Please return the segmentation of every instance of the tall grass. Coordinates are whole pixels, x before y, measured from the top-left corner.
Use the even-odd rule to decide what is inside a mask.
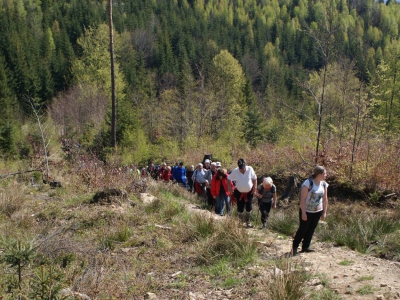
[[[269,218],[267,222],[269,228],[274,231],[284,234],[288,236],[293,236],[297,229],[299,221],[298,212],[299,209],[297,205],[295,205],[285,210],[278,210],[272,211]]]
[[[306,283],[309,278],[309,274],[302,268],[291,261],[291,260],[285,259],[281,260],[278,260],[275,267],[280,271],[274,275],[268,286],[268,295],[267,299],[282,300],[299,300],[308,299],[307,287]]]
[[[398,212],[391,214],[383,212],[373,213],[367,210],[349,210],[348,206],[340,205],[336,205],[330,209],[327,221],[327,226],[319,226],[317,229],[317,236],[322,241],[330,241],[339,246],[347,246],[352,249],[364,253],[370,252],[383,254],[390,252],[400,253],[400,249],[398,240],[400,239],[400,221]]]
[[[8,184],[4,189],[0,189],[0,215],[4,215],[10,217],[16,212],[22,209],[25,201],[24,192],[24,188],[21,188],[21,186],[15,183]]]
[[[199,241],[195,244],[196,254],[196,260],[199,265],[213,265],[223,258],[227,258],[233,262],[236,266],[244,265],[253,261],[255,257],[256,250],[256,246],[253,240],[249,236],[246,230],[238,225],[237,221],[231,219],[227,219],[218,223],[217,226],[212,227],[214,231],[212,232],[207,232],[208,237]],[[198,222],[204,222],[200,219],[197,219]],[[197,228],[201,228],[203,226],[196,226]]]

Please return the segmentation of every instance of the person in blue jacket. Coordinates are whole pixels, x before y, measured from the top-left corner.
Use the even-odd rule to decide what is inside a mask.
[[[186,188],[187,188],[187,184],[186,171],[185,167],[183,166],[183,162],[180,162],[177,168],[174,168],[172,172],[172,176],[174,181],[180,185]]]

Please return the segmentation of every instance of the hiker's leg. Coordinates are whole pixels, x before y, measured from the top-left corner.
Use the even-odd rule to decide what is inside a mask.
[[[215,208],[214,206],[215,213],[219,215],[221,210],[221,204],[223,200],[221,197],[222,196],[217,196],[215,199]]]
[[[223,212],[225,203],[226,203],[226,198],[229,197],[225,194],[220,196],[220,202],[219,213],[222,217],[223,216]]]
[[[247,195],[246,210],[247,212],[251,212],[252,210],[252,205],[253,195],[252,193],[248,193]]]
[[[207,204],[212,207],[214,203],[214,199],[211,194],[211,190],[210,188],[206,188],[207,192]]]
[[[248,193],[247,195],[246,210],[246,215],[245,220],[247,224],[247,227],[252,227],[250,220],[250,216],[252,209],[252,205],[253,195],[252,193]]]
[[[302,250],[308,249],[310,246],[313,235],[322,214],[322,211],[314,213],[307,213],[307,220],[309,220],[309,226],[307,231],[305,232],[304,237],[302,244]]]
[[[231,214],[231,209],[230,198],[228,195],[225,200],[227,215],[230,216]]]
[[[299,227],[296,233],[293,242],[293,246],[292,244],[293,249],[297,249],[305,235],[310,225],[310,221],[307,214],[307,221],[303,221],[302,218],[301,208],[300,210],[299,208]]]

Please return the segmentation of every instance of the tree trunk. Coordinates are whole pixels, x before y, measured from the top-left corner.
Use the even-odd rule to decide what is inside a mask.
[[[116,107],[116,98],[115,81],[114,50],[113,31],[112,10],[112,0],[109,0],[109,19],[110,41],[110,55],[111,65],[110,63],[111,69],[111,80],[112,106],[111,127],[111,146],[115,149],[117,144],[116,139],[116,128],[117,124]]]

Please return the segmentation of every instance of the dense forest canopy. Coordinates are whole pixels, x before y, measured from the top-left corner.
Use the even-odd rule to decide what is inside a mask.
[[[397,141],[400,123],[399,56],[400,5],[394,1],[354,0],[170,0],[113,0],[113,19],[115,31],[117,113],[117,130],[118,150],[125,162],[141,163],[147,160],[181,156],[185,152],[197,150],[212,152],[230,162],[235,145],[254,147],[263,143],[269,143],[283,147],[289,145],[303,154],[305,140],[309,147],[332,152],[339,158],[345,154],[353,163],[359,148],[371,138]],[[3,113],[0,122],[0,153],[6,159],[18,159],[31,156],[38,134],[24,126],[32,122],[33,113],[28,100],[46,112],[46,122],[51,124],[58,139],[71,138],[106,160],[109,153],[111,86],[107,1],[75,0],[64,1],[44,0],[1,0],[0,5],[0,104]]]

